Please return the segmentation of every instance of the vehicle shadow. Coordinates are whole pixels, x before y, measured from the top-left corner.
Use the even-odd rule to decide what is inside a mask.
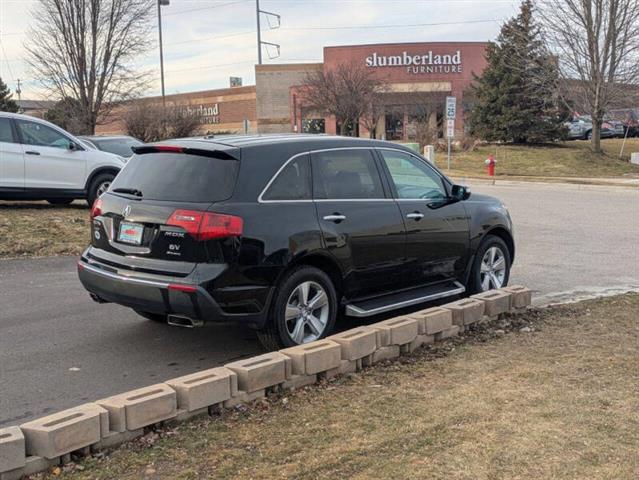
[[[62,209],[67,210],[88,210],[88,206],[86,202],[79,200],[81,201],[75,201],[68,205],[54,205],[44,201],[0,201],[0,209],[27,210],[25,209],[34,210],[58,210]]]

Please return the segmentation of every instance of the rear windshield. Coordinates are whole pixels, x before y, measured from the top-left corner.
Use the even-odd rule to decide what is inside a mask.
[[[183,202],[212,202],[225,200],[229,198],[233,191],[240,161],[235,160],[219,159],[195,155],[171,153],[151,153],[140,155],[134,155],[112,183],[111,190],[122,188],[139,190],[142,194],[143,199]]]

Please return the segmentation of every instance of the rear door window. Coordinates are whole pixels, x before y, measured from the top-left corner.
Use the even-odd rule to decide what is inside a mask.
[[[214,202],[228,199],[233,193],[240,161],[234,160],[213,158],[204,156],[172,153],[148,153],[150,154],[134,155],[118,175],[112,184],[111,191],[119,188],[140,190],[144,200],[157,200],[181,202]]]
[[[17,143],[14,137],[10,119],[8,118],[4,118],[0,117],[0,142],[9,143]]]
[[[262,196],[262,199],[268,201],[303,200],[311,199],[311,190],[310,163],[308,155],[304,155],[290,161],[278,174]]]
[[[318,152],[312,153],[313,181],[313,194],[315,199],[381,199],[385,197],[379,173],[372,152],[367,149],[343,149]]]

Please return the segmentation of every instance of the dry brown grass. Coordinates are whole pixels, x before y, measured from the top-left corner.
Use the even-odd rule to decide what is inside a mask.
[[[484,162],[491,152],[497,160],[496,169],[496,176],[515,176],[525,177],[534,176],[557,177],[622,177],[630,175],[639,175],[639,167],[629,163],[630,152],[639,152],[639,138],[629,138],[626,142],[622,159],[618,159],[623,139],[606,139],[601,141],[605,155],[600,157],[593,154],[588,141],[572,141],[544,146],[510,145],[483,145],[473,151],[461,152],[454,152],[451,164],[451,174],[458,176],[464,175],[483,176],[487,173]],[[437,152],[436,162],[439,167],[445,170],[447,166],[447,152]]]
[[[6,258],[26,256],[77,255],[89,244],[89,211],[85,203],[77,202],[68,206],[54,206],[44,202],[8,202],[0,201],[0,258]]]
[[[403,358],[400,362],[378,366],[354,376],[284,396],[276,396],[246,411],[232,413],[216,419],[197,420],[162,432],[152,448],[145,448],[139,443],[122,447],[106,458],[86,460],[83,471],[63,475],[71,479],[152,478],[189,479],[203,478],[306,479],[328,478],[477,479],[639,479],[639,325],[637,318],[639,295],[629,295],[532,313],[503,325],[506,335],[485,326],[471,336]],[[521,325],[532,325],[534,333],[518,333]]]

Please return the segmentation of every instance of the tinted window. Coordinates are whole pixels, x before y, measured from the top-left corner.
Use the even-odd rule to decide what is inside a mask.
[[[22,138],[22,142],[29,145],[51,147],[63,149],[68,149],[71,142],[68,138],[56,130],[45,125],[30,121],[18,120],[17,123],[20,134]]]
[[[409,154],[397,151],[389,150],[380,150],[395,185],[399,199],[438,199],[446,197],[446,192],[443,185],[441,177],[423,161]]]
[[[144,199],[184,202],[211,202],[224,200],[230,197],[233,191],[238,170],[239,162],[235,160],[224,160],[202,156],[168,153],[154,153],[152,154],[134,155],[112,183],[111,190],[118,188],[127,188],[141,190]]]
[[[265,200],[302,200],[311,198],[310,169],[310,165],[308,156],[303,156],[293,160],[279,173],[262,198]]]
[[[11,123],[9,118],[0,118],[0,142],[15,143],[12,130]]]
[[[313,181],[314,199],[371,199],[384,198],[384,193],[378,171],[371,151],[360,149],[337,150],[313,153]]]

